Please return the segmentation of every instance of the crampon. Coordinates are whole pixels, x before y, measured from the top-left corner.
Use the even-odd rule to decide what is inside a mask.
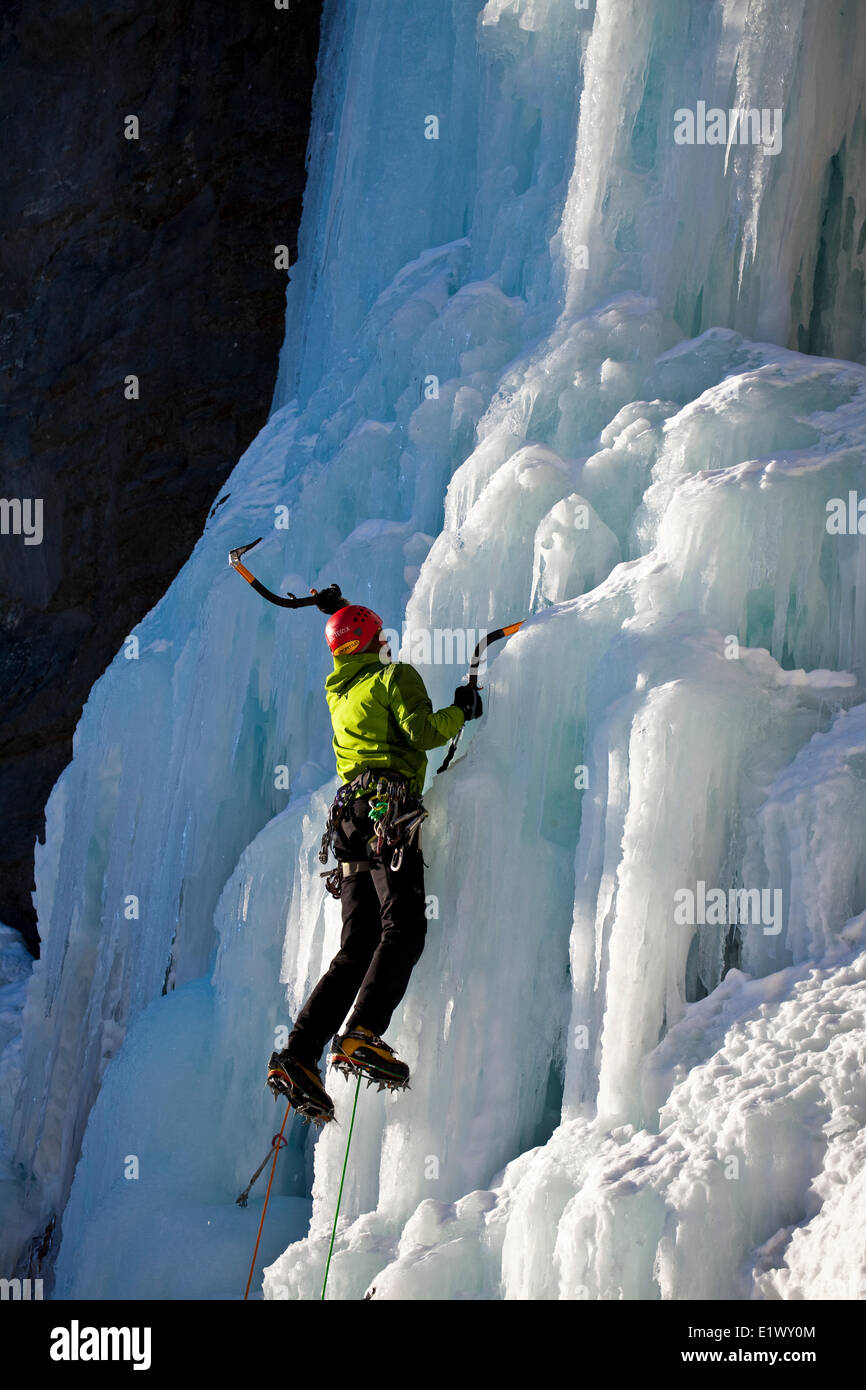
[[[357,1028],[335,1038],[330,1060],[332,1068],[344,1075],[347,1081],[352,1076],[366,1077],[369,1086],[378,1083],[378,1090],[409,1090],[409,1067],[400,1061],[387,1043],[367,1029]]]
[[[334,1119],[334,1104],[322,1085],[315,1069],[308,1067],[294,1059],[286,1051],[272,1054],[268,1066],[267,1084],[276,1099],[281,1097],[287,1100],[296,1113],[307,1123],[320,1127]]]

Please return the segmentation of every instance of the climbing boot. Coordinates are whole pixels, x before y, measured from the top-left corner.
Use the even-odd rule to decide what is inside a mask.
[[[330,1058],[332,1067],[347,1076],[360,1074],[367,1077],[369,1084],[378,1083],[380,1089],[408,1089],[410,1072],[408,1066],[399,1060],[391,1047],[369,1029],[356,1027],[335,1038]]]
[[[334,1119],[334,1105],[323,1085],[317,1069],[293,1057],[286,1048],[278,1053],[274,1051],[269,1061],[267,1083],[276,1098],[282,1097],[288,1100],[294,1109],[305,1121],[320,1125]]]

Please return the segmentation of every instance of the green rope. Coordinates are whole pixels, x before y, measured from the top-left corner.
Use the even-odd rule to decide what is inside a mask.
[[[322,1289],[321,1300],[325,1299],[328,1276],[335,1239],[349,1152],[354,1124],[361,1079],[361,1074],[359,1070],[349,1132],[346,1147],[332,1234]]]

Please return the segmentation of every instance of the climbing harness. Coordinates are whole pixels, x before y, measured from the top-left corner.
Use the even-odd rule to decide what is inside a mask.
[[[419,795],[411,789],[408,781],[402,774],[391,772],[377,775],[376,770],[366,769],[360,775],[339,789],[330,809],[319,853],[320,862],[325,865],[333,848],[338,827],[352,801],[366,795],[370,797],[369,816],[375,831],[367,843],[371,853],[382,856],[389,847],[392,851],[389,868],[395,872],[401,868],[406,848],[415,842],[422,823],[428,814]],[[340,897],[343,879],[371,868],[369,861],[338,863],[335,868],[322,873],[328,892],[336,898]]]
[[[369,784],[369,773],[365,772],[351,782],[341,785],[331,805],[321,841],[319,859],[322,864],[327,864],[332,848],[338,825],[342,819],[348,806]],[[319,876],[326,879],[326,888],[332,896],[339,898],[341,890],[341,866],[339,862],[333,870],[326,871]]]

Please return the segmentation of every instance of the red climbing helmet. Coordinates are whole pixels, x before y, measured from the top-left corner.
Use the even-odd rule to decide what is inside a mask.
[[[374,612],[365,606],[350,605],[341,608],[329,618],[325,630],[326,640],[333,655],[346,655],[363,650],[383,627],[382,619]]]

